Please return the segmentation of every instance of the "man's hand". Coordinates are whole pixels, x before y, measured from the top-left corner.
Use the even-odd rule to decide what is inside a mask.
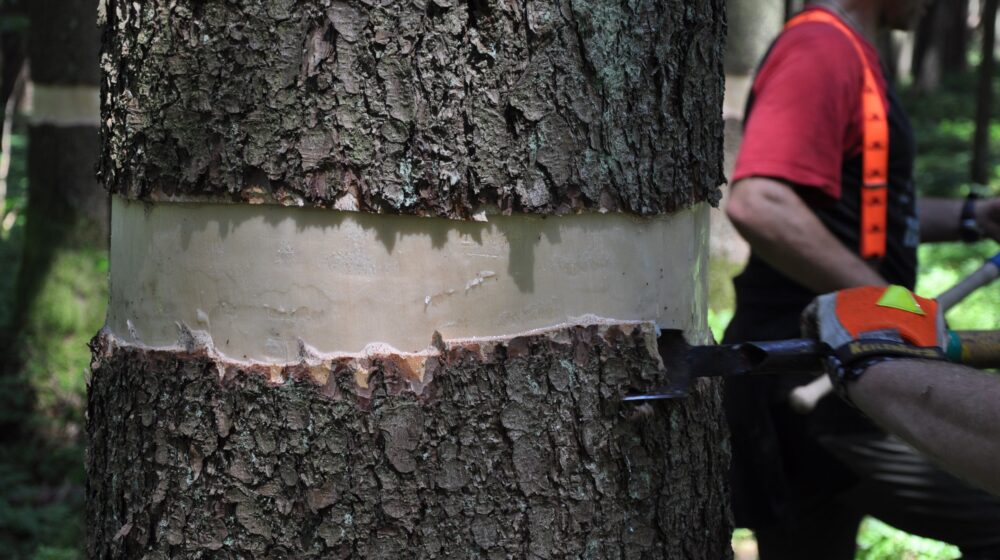
[[[976,201],[975,210],[975,218],[978,225],[982,230],[985,237],[1000,242],[1000,197],[993,197]]]
[[[803,334],[820,340],[830,347],[831,353],[827,361],[829,375],[841,394],[845,396],[845,384],[858,378],[866,368],[878,362],[900,358],[944,359],[947,337],[943,318],[935,301],[917,296],[905,288],[898,286],[880,287],[870,286],[843,290],[818,297],[803,313]]]
[[[935,301],[922,298],[899,286],[854,288],[824,295],[813,301],[803,314],[804,332],[821,340],[833,349],[827,364],[827,371],[841,395],[888,432],[899,436],[945,469],[1000,496],[1000,407],[995,406],[1000,396],[1000,378],[966,367],[941,361],[947,338],[943,320]]]
[[[927,242],[958,241],[962,238],[959,226],[963,208],[966,198],[936,198],[924,197],[919,200],[918,209],[920,220],[920,236],[922,241]],[[974,217],[976,224],[982,232],[984,237],[1000,242],[1000,197],[977,199],[974,203]]]

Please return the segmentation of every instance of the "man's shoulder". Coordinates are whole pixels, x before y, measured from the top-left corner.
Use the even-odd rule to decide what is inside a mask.
[[[852,42],[848,35],[840,28],[831,23],[820,21],[805,21],[784,29],[779,36],[779,40],[792,42],[800,44],[813,44],[831,46],[835,48],[853,49]]]
[[[834,73],[843,71],[854,72],[861,70],[861,62],[853,42],[844,32],[833,25],[821,22],[805,22],[784,30],[776,41],[765,64],[797,63],[818,71]]]

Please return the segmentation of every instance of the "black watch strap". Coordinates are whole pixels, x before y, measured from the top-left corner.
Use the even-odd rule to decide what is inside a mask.
[[[960,237],[964,242],[969,243],[980,241],[983,237],[983,233],[975,218],[975,206],[976,200],[980,197],[975,193],[970,193],[965,199],[960,216],[959,229]]]
[[[871,366],[880,362],[903,358],[938,360],[946,360],[944,352],[939,347],[917,347],[894,340],[878,339],[858,339],[832,350],[827,356],[825,362],[826,369],[837,392],[848,401],[846,387],[848,383],[856,380]]]

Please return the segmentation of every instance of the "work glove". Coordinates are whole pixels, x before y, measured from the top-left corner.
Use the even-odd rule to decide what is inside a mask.
[[[819,296],[805,310],[802,317],[803,335],[817,339],[827,345],[826,370],[839,394],[846,398],[846,384],[858,378],[870,365],[887,360],[906,358],[944,360],[948,340],[944,321],[935,300],[923,298],[900,286],[877,287],[869,286],[843,290]]]

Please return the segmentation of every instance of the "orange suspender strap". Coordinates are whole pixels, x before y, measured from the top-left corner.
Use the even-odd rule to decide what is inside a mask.
[[[863,66],[864,78],[861,99],[863,134],[862,156],[863,176],[863,185],[861,197],[861,217],[860,256],[865,259],[880,259],[885,256],[886,244],[886,230],[889,128],[886,107],[878,89],[874,74],[861,45],[847,26],[834,16],[822,10],[811,10],[795,17],[785,24],[785,29],[804,23],[812,22],[827,23],[838,29],[851,41]]]

